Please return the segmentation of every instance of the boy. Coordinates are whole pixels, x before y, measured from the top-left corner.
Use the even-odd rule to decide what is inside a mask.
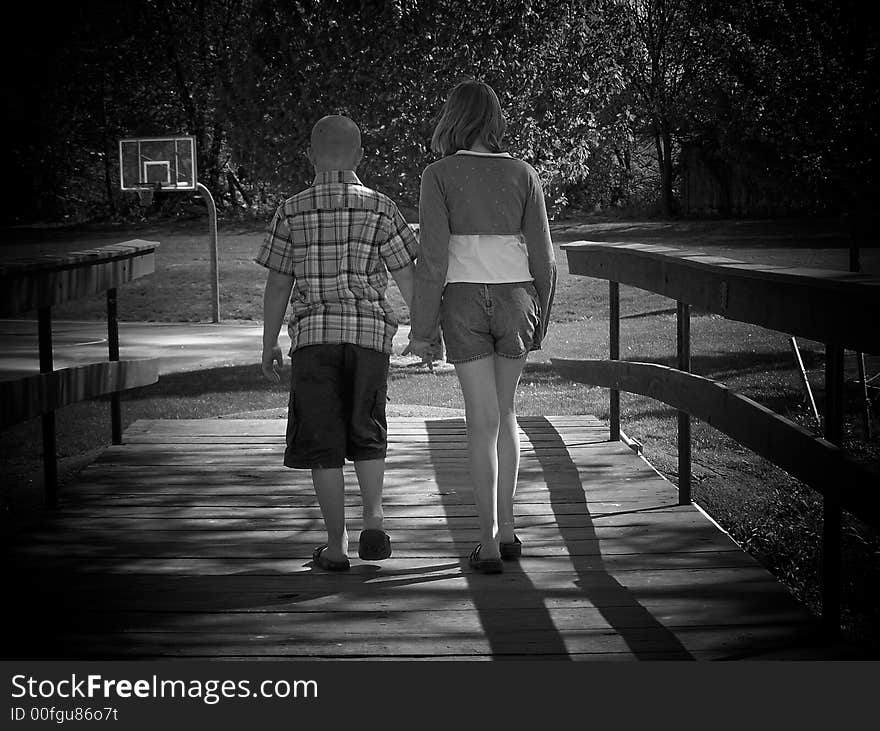
[[[267,379],[278,384],[282,355],[277,339],[289,299],[292,309],[289,325],[292,374],[284,465],[310,471],[329,539],[312,553],[315,565],[332,572],[350,568],[345,520],[343,466],[346,458],[353,460],[363,503],[363,527],[359,542],[359,557],[377,561],[391,556],[390,539],[383,527],[382,495],[387,437],[385,411],[389,357],[398,322],[385,296],[389,271],[393,276],[408,307],[411,303],[413,274],[418,242],[392,200],[362,185],[355,172],[363,154],[359,128],[347,117],[335,115],[322,118],[313,127],[308,156],[317,174],[311,187],[286,200],[277,210],[255,262],[269,269],[265,290],[262,370]]]

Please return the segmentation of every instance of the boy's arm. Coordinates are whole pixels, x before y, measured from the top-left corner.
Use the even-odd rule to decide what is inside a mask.
[[[414,279],[414,263],[411,263],[403,268],[394,270],[390,272],[398,287],[408,309],[412,308],[413,285]]]
[[[385,220],[388,226],[387,239],[380,245],[380,255],[384,263],[397,285],[408,309],[412,312],[415,272],[415,259],[420,245],[411,227],[404,218],[397,207],[392,202],[392,208]]]
[[[294,277],[269,269],[264,294],[262,369],[264,376],[271,382],[280,383],[280,374],[275,364],[280,368],[283,364],[283,356],[278,342],[278,338],[283,322],[294,281]]]

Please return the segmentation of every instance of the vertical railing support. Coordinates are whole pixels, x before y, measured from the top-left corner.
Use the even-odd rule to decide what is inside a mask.
[[[119,361],[119,354],[118,310],[117,301],[117,288],[108,288],[107,293],[108,348],[110,361]],[[111,435],[113,444],[118,445],[122,443],[121,410],[121,401],[119,391],[111,393]]]
[[[57,488],[58,484],[57,469],[56,425],[55,411],[50,411],[42,415],[42,433],[45,499],[48,508],[57,508]],[[39,365],[41,373],[48,373],[54,370],[51,319],[51,307],[47,307],[38,309],[38,321]]]
[[[679,504],[683,505],[690,504],[691,500],[691,426],[689,413],[682,411],[678,411],[678,464],[679,486]],[[690,372],[691,366],[690,343],[690,305],[680,300],[677,304],[677,369],[686,372]]]
[[[836,486],[828,484],[823,499],[822,583],[822,624],[827,635],[831,638],[836,638],[840,631],[841,607],[841,588],[842,514],[839,493]]]
[[[620,354],[620,319],[619,282],[609,281],[609,338],[610,360],[619,360]],[[610,441],[620,441],[620,393],[618,389],[610,389],[609,396],[610,426]]]
[[[825,381],[825,402],[824,406],[825,438],[837,446],[842,446],[843,421],[844,373],[844,350],[842,346],[835,344],[826,344]]]
[[[827,484],[823,499],[822,596],[823,600],[822,623],[829,636],[838,637],[840,629],[841,605],[841,588],[842,515],[839,491],[837,485]],[[842,448],[843,440],[844,389],[844,350],[842,346],[831,343],[826,345],[824,422],[825,420],[825,439]]]
[[[873,437],[873,433],[871,421],[871,405],[868,390],[866,369],[864,353],[858,352],[856,355],[858,378],[861,391],[860,395],[861,403],[863,427],[865,435],[865,440],[870,441]]]
[[[868,391],[864,352],[856,352],[856,359],[859,381],[861,389],[861,406],[863,426],[866,441],[870,441],[872,437],[871,409]],[[860,251],[864,223],[860,216],[856,214],[851,228],[849,258],[849,271],[854,272],[861,272]]]

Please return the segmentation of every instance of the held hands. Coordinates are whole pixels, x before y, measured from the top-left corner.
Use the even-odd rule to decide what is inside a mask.
[[[442,350],[442,346],[438,343],[433,343],[429,341],[416,338],[411,338],[409,343],[402,353],[402,355],[415,355],[420,357],[423,363],[427,365],[430,372],[434,374],[434,362],[441,359],[443,355]]]
[[[272,383],[277,384],[281,382],[280,369],[283,365],[283,357],[281,349],[277,342],[271,348],[264,346],[262,354],[262,371],[265,378]]]

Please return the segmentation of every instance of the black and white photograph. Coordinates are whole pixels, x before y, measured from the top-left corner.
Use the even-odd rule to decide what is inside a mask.
[[[39,722],[151,723],[175,729],[173,703],[194,705],[204,721],[256,725],[259,709],[336,707],[406,698],[446,705],[441,687],[456,682],[471,708],[513,704],[517,688],[558,696],[567,678],[587,690],[595,678],[634,678],[633,697],[659,677],[683,687],[727,670],[757,685],[790,672],[852,669],[851,694],[880,655],[880,144],[880,24],[870,3],[848,0],[87,0],[18,5],[4,44],[5,165],[0,250],[0,523],[4,556],[2,660],[13,728]]]

